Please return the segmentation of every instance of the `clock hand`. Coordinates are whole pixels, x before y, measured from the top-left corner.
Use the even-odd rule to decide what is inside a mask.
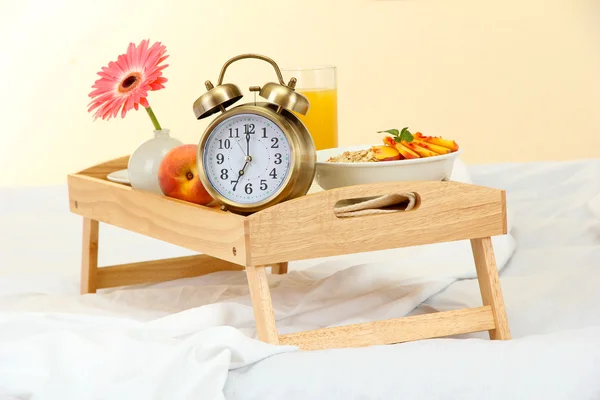
[[[240,141],[238,141],[234,139],[234,143],[235,141],[236,143],[244,155],[244,156],[248,156],[247,155],[244,151],[242,147],[239,142]]]
[[[239,172],[237,180],[235,182],[233,189],[233,191],[235,191],[238,184],[245,172],[245,170],[251,160],[251,157],[247,156],[246,155],[245,162],[245,163],[243,167]]]
[[[250,157],[250,153],[249,149],[250,145],[250,133],[246,133],[247,150],[246,155],[248,157]]]

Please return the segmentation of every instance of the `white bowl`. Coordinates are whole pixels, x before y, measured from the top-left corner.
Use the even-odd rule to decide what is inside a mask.
[[[457,156],[461,153],[461,149],[448,154],[417,159],[390,161],[350,163],[346,162],[325,162],[331,157],[336,156],[346,151],[353,151],[367,149],[375,145],[358,145],[354,146],[342,147],[317,151],[316,180],[320,187],[326,190],[341,187],[363,184],[402,181],[422,181],[430,180],[439,181],[450,178]]]

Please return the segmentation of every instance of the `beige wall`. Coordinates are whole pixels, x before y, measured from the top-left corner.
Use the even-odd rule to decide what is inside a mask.
[[[229,57],[245,52],[259,52],[274,58],[280,65],[334,64],[339,67],[339,104],[340,144],[378,142],[376,130],[405,127],[458,140],[463,149],[466,163],[569,159],[600,156],[600,33],[596,0],[306,0],[293,2],[285,0],[252,1],[246,0],[126,0],[0,0],[1,80],[0,185],[25,185],[63,183],[67,173],[128,153],[151,134],[152,126],[144,111],[129,114],[124,120],[96,121],[87,112],[88,95],[99,68],[125,50],[128,42],[147,38],[164,41],[171,56],[165,73],[169,79],[166,90],[150,94],[150,101],[163,126],[185,142],[196,143],[207,122],[195,121],[191,108],[206,79],[216,80],[221,66]],[[269,65],[247,60],[229,69],[228,78],[244,87],[273,80]]]

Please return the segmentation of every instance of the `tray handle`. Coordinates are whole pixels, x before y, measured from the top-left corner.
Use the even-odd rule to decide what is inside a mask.
[[[350,218],[369,215],[386,214],[401,212],[409,212],[414,210],[419,207],[421,200],[417,192],[392,192],[378,196],[372,196],[356,198],[347,198],[339,200],[335,203],[333,209],[334,215],[338,218]]]

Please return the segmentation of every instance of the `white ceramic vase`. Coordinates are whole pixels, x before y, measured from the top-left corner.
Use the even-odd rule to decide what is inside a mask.
[[[183,145],[183,142],[170,136],[170,129],[163,129],[161,130],[154,130],[154,137],[145,141],[137,147],[135,151],[131,154],[128,165],[128,175],[131,186],[135,189],[159,194],[163,194],[158,181],[158,170],[162,160],[169,150],[178,146]]]

